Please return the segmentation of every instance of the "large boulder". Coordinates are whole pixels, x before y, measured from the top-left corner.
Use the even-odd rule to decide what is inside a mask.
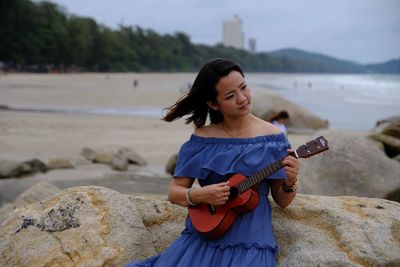
[[[105,188],[92,186],[86,186],[67,189],[48,199],[14,211],[2,224],[0,230],[0,266],[120,266],[132,259],[144,257],[155,253],[154,249],[149,245],[147,232],[142,222],[141,217],[136,208],[127,197],[113,190]]]
[[[277,266],[385,266],[400,266],[400,203],[379,199],[352,197],[329,197],[305,195],[298,195],[290,207],[284,210],[273,204],[273,221],[274,233],[280,248],[277,260]]]
[[[176,205],[172,205],[169,201],[158,199],[154,197],[150,198],[137,196],[131,196],[130,198],[135,204],[141,216],[143,222],[149,233],[150,241],[157,253],[161,253],[167,246],[173,242],[183,229],[184,223],[187,213],[187,208]]]
[[[16,210],[4,221],[0,228],[0,266],[123,266],[126,262],[147,257],[163,251],[182,231],[187,213],[187,209],[173,205],[159,197],[128,197],[109,189],[91,186],[67,189],[45,201],[34,204]],[[381,199],[350,197],[331,197],[304,195],[298,194],[293,203],[285,210],[272,203],[274,234],[280,247],[277,260],[277,266],[400,266],[400,203]],[[151,244],[157,249],[152,249]]]
[[[18,196],[15,201],[11,203],[7,203],[7,204],[0,208],[0,224],[11,212],[17,208],[21,208],[33,203],[38,202],[52,196],[60,191],[59,188],[45,181],[41,181],[30,187]]]
[[[4,178],[19,177],[26,175],[33,174],[39,172],[45,172],[47,171],[47,167],[45,163],[38,159],[32,159],[27,161],[21,162],[10,161],[4,160],[0,160],[0,178]]]
[[[296,198],[288,208],[283,209],[272,203],[273,215],[273,231],[280,248],[277,259],[277,266],[398,266],[400,262],[400,204],[395,202],[381,199],[350,197],[331,197],[304,195],[298,194]],[[147,229],[151,232],[151,241],[157,248],[158,253],[166,249],[171,242],[180,234],[184,226],[183,222],[187,215],[186,209],[171,204],[167,201],[148,198],[131,197],[132,201],[139,207]]]
[[[328,141],[330,149],[320,155],[305,160],[301,160],[301,164],[299,192],[309,194],[327,195],[331,196],[348,195],[370,197],[384,198],[394,190],[400,188],[400,164],[386,156],[383,151],[365,137],[355,135],[331,130],[324,130],[316,133],[315,136],[323,135]]]
[[[385,152],[389,157],[394,159],[400,162],[400,116],[395,116],[378,122],[376,127],[373,130],[374,133],[369,136],[369,138],[376,141],[381,143]]]
[[[267,120],[274,114],[282,110],[286,110],[289,114],[290,118],[287,124],[288,129],[294,131],[301,129],[314,129],[312,130],[328,128],[327,122],[303,108],[292,102],[286,99],[267,90],[256,89],[254,92],[252,107],[252,112],[257,116],[265,120]]]
[[[29,174],[32,174],[33,170],[31,168],[28,164],[12,161],[4,160],[0,160],[0,178],[20,177],[21,176]]]

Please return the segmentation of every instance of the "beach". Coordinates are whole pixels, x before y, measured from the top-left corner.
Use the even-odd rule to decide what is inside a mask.
[[[68,159],[79,162],[83,148],[88,147],[98,151],[116,151],[123,147],[131,148],[147,161],[148,165],[132,167],[126,172],[115,171],[105,164],[81,164],[72,169],[54,170],[18,179],[18,183],[29,185],[43,180],[49,181],[62,188],[78,185],[94,184],[106,185],[123,193],[143,193],[166,194],[171,176],[164,171],[169,158],[179,151],[181,145],[189,138],[193,131],[192,126],[186,125],[182,119],[174,122],[168,123],[161,120],[163,109],[173,104],[195,78],[195,73],[154,74],[156,73],[136,74],[9,74],[0,76],[0,104],[12,109],[0,111],[0,160],[22,161],[37,158],[46,163],[51,159]],[[301,145],[310,138],[310,134],[289,134],[289,140],[294,147]],[[1,191],[5,190],[5,180],[12,184],[16,179],[2,179]],[[367,131],[353,131],[357,135],[365,135]],[[155,187],[149,179],[158,179]],[[144,186],[139,182],[144,180],[149,183]],[[133,84],[135,79],[139,82],[135,88]],[[252,88],[258,85],[249,83]]]

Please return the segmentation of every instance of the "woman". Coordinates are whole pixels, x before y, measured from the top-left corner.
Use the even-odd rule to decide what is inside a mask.
[[[275,126],[256,117],[250,111],[252,96],[250,90],[246,83],[242,69],[234,62],[224,59],[215,59],[204,65],[198,74],[189,92],[170,108],[163,120],[170,121],[189,115],[186,119],[187,124],[194,122],[195,130],[189,140],[181,147],[176,166],[174,178],[170,185],[168,197],[172,203],[186,207],[200,203],[207,203],[217,206],[226,203],[230,193],[228,179],[233,173],[240,173],[249,176],[273,162],[287,155],[291,150],[285,135]],[[283,162],[285,167],[272,175],[258,186],[259,202],[255,209],[238,217],[229,230],[217,239],[210,240],[196,231],[188,217],[183,232],[163,253],[141,262],[134,263],[129,266],[242,266],[275,266],[275,254],[278,248],[273,237],[271,210],[268,198],[269,189],[275,202],[283,208],[291,203],[296,194],[297,175],[299,171],[299,162],[294,158],[288,155]],[[201,187],[192,188],[193,182],[197,178]],[[210,123],[206,125],[208,115]]]

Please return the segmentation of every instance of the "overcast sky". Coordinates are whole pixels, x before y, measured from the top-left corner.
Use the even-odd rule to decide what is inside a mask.
[[[400,0],[245,0],[239,1],[217,0],[102,0],[50,0],[65,7],[69,14],[92,17],[98,22],[117,30],[119,24],[143,27],[147,29],[152,29],[161,34],[172,34],[178,31],[183,32],[190,36],[191,42],[212,45],[222,42],[222,21],[231,20],[236,13],[243,21],[243,27],[247,47],[249,38],[255,38],[257,43],[257,51],[271,51],[283,48],[299,48],[361,63],[378,63],[392,59],[400,58]]]

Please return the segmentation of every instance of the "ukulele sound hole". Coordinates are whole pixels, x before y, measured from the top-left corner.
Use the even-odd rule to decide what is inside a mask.
[[[239,192],[237,187],[232,187],[230,188],[230,192],[229,199],[231,200],[237,197],[238,193]]]

